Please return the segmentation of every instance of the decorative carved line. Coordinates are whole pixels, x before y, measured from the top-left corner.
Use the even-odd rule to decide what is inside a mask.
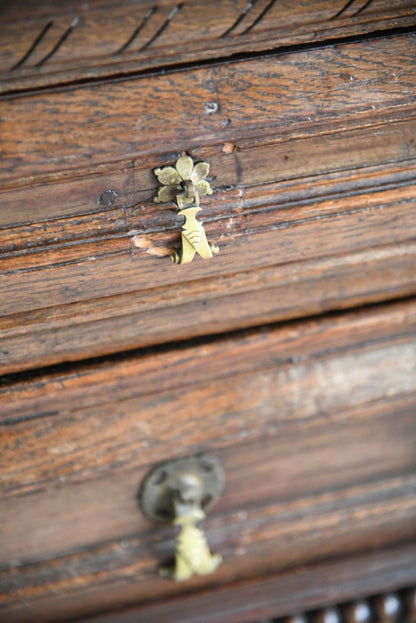
[[[330,21],[334,20],[341,16],[355,1],[356,0],[348,0],[348,1],[330,20]]]
[[[139,24],[135,29],[127,41],[122,45],[120,49],[115,52],[115,54],[121,54],[127,50],[130,46],[158,9],[158,7],[154,6],[149,9]]]
[[[54,22],[48,22],[41,31],[34,41],[30,47],[20,60],[11,68],[11,71],[15,70],[22,66],[34,51],[38,45],[52,26]]]
[[[153,44],[161,35],[166,29],[170,23],[174,18],[178,12],[183,8],[184,2],[176,6],[170,13],[165,21],[162,25],[156,32],[150,40],[142,47],[140,51],[144,50]]]
[[[253,0],[248,3],[240,15],[237,19],[225,32],[220,35],[220,38],[223,38],[229,35],[241,22],[244,18],[254,6],[258,0]],[[259,16],[253,20],[251,24],[239,34],[239,36],[243,35],[247,33],[255,26],[260,22],[273,6],[277,0],[270,0],[261,12]]]
[[[247,14],[254,6],[258,0],[253,0],[249,2],[248,3],[240,15],[236,20],[225,32],[220,35],[220,38],[223,38],[229,35],[240,23]]]
[[[330,21],[334,20],[341,16],[349,7],[353,5],[356,0],[348,0],[344,6],[330,19]],[[358,15],[362,12],[369,6],[370,6],[373,1],[374,0],[367,0],[364,5],[353,14],[352,17],[354,17]]]
[[[237,18],[218,38],[224,38],[231,34],[242,24],[243,29],[238,32],[237,36],[245,35],[264,19],[276,3],[276,0],[263,0],[261,4],[265,4],[262,10],[258,0],[249,0]],[[131,34],[119,49],[113,52],[113,56],[121,55],[129,49],[160,8],[157,3],[149,8]],[[328,20],[332,21],[345,14],[352,7],[353,14],[349,13],[349,18],[354,18],[363,12],[372,4],[374,0],[347,0],[340,10]],[[79,22],[80,18],[76,17],[49,52],[35,64],[32,64],[32,68],[39,68],[46,64],[58,51],[70,35]],[[139,53],[144,51],[155,43],[173,20],[176,14],[181,10],[185,3],[181,2],[175,6],[153,36],[134,52]],[[55,22],[51,21],[44,26],[27,51],[9,71],[15,70],[26,64]],[[253,10],[256,5],[260,13],[255,17],[257,11]],[[248,26],[244,28],[246,20]],[[356,10],[357,6],[361,7]]]
[[[57,42],[53,47],[51,51],[44,56],[36,65],[37,68],[43,65],[53,57],[58,50],[74,29],[79,23],[79,17],[76,17],[71,23],[70,25]]]
[[[357,16],[358,15],[362,12],[369,6],[372,4],[373,0],[367,0],[367,2],[355,13],[354,13],[353,17]]]
[[[276,0],[271,0],[266,6],[260,14],[249,27],[244,30],[241,34],[245,34],[248,32],[260,22],[273,6],[275,4]]]

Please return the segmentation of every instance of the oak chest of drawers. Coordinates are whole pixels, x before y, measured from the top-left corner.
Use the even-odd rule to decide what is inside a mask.
[[[402,0],[285,2],[232,0],[200,1],[72,2],[2,3],[0,11],[0,154],[1,429],[0,620],[10,623],[84,621],[126,623],[132,621],[255,622],[305,613],[301,621],[415,621],[416,545],[416,184],[416,4]],[[138,491],[146,472],[162,462],[203,453],[217,457],[225,473],[225,488],[201,524],[210,547],[224,558],[215,573],[178,583],[158,576],[158,565],[174,552],[176,528],[146,519],[139,508]],[[153,170],[174,165],[182,152],[210,166],[207,179],[214,193],[199,197],[204,231],[220,252],[207,260],[197,254],[189,264],[173,264],[168,255],[180,249],[182,220],[173,203],[153,202],[159,185]]]

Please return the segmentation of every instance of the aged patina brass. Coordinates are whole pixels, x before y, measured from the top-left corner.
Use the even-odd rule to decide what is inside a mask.
[[[175,559],[171,565],[160,567],[159,573],[176,581],[184,581],[195,575],[208,575],[215,571],[221,561],[221,556],[211,554],[204,533],[196,524],[205,517],[204,508],[210,505],[223,489],[224,481],[221,465],[215,457],[204,455],[200,455],[163,463],[151,471],[142,483],[139,497],[142,510],[149,518],[168,521],[181,528],[176,541]]]
[[[195,217],[202,209],[199,204],[200,197],[212,194],[211,186],[205,178],[209,173],[209,164],[204,162],[195,163],[184,151],[174,165],[155,169],[154,173],[161,185],[154,199],[156,203],[174,202],[180,215],[184,216],[185,221],[182,227],[182,248],[171,255],[172,261],[179,264],[191,263],[196,253],[205,259],[210,258],[215,254],[219,253],[218,247],[208,243],[203,225]]]

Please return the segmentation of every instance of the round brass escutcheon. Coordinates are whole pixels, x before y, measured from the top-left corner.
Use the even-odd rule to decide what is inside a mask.
[[[173,521],[178,514],[178,509],[187,505],[195,505],[204,510],[220,495],[224,486],[224,474],[218,458],[208,455],[202,454],[163,462],[150,471],[143,481],[139,493],[139,500],[142,511],[147,517],[161,521]]]

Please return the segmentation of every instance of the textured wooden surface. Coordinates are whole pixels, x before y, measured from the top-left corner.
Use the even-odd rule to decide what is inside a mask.
[[[403,35],[260,59],[93,86],[87,86],[0,100],[2,159],[0,163],[2,213],[0,276],[2,346],[0,370],[4,373],[224,331],[413,294],[416,288],[415,229],[415,71],[416,40],[414,35]],[[180,226],[171,207],[152,204],[156,183],[151,168],[173,162],[183,149],[210,163],[215,194],[202,203],[207,235],[221,247],[221,255],[210,261],[196,260],[189,266],[173,266],[166,255],[180,240]],[[206,115],[205,104],[217,102],[217,113]]]
[[[0,2],[0,621],[7,623],[62,623],[76,620],[97,623],[246,623],[279,617],[283,623],[342,623],[373,623],[415,623],[415,592],[398,592],[399,615],[386,596],[370,597],[371,619],[351,601],[416,585],[416,71],[416,4],[405,0],[251,0],[166,0],[67,2]],[[173,553],[175,530],[146,521],[138,509],[137,494],[142,477],[156,462],[207,450],[219,458],[226,473],[226,490],[203,523],[211,548],[225,558],[216,574],[180,585],[159,578],[156,567]],[[173,163],[182,150],[211,164],[210,181],[215,194],[202,200],[204,228],[222,252],[209,262],[197,257],[189,266],[172,265],[167,254],[180,243],[180,223],[172,207],[152,203],[157,183],[151,169]]]
[[[245,333],[184,348],[135,356],[19,381],[11,379],[2,392],[1,531],[3,619],[24,622],[42,614],[42,621],[57,621],[93,612],[183,595],[185,587],[157,578],[156,565],[173,551],[172,530],[148,523],[139,513],[136,495],[145,470],[161,460],[208,449],[222,460],[227,479],[226,490],[203,524],[213,549],[222,553],[225,561],[215,576],[192,581],[185,590],[197,591],[191,601],[195,607],[204,591],[253,578],[281,573],[339,557],[369,554],[376,547],[381,551],[415,538],[416,489],[415,450],[416,305],[411,302]],[[406,560],[407,550],[394,561],[389,554],[374,576],[374,591],[416,576],[415,555]]]
[[[20,91],[28,88],[137,73],[146,70],[157,71],[164,67],[252,52],[260,52],[303,43],[312,43],[416,26],[415,3],[408,0],[304,0],[296,2],[269,0],[215,0],[208,2],[201,0],[143,0],[139,3],[129,0],[116,4],[107,0],[95,0],[89,3],[77,2],[2,2],[0,9],[0,92]]]
[[[98,618],[88,619],[93,623],[132,623],[138,621],[164,622],[168,616],[171,622],[191,623],[197,621],[208,623],[221,623],[225,620],[235,623],[340,623],[415,623],[415,589],[409,589],[373,596],[362,593],[366,591],[382,590],[382,576],[387,570],[387,559],[373,554],[370,561],[359,557],[341,564],[323,565],[303,570],[295,574],[287,574],[259,583],[241,584],[225,590],[206,592],[202,599],[191,595],[170,604],[154,604],[138,609],[127,609],[123,612]],[[406,553],[402,550],[390,551],[390,565],[393,558],[405,569]],[[215,606],[219,599],[223,605],[222,618]],[[344,602],[352,595],[358,595],[364,598],[351,602]],[[241,597],[244,593],[250,606],[245,609]],[[304,607],[315,609],[307,613],[299,612]],[[407,552],[407,561],[413,553],[413,548]],[[334,604],[334,600],[344,600],[342,604]],[[411,583],[413,575],[409,575],[406,579]],[[290,611],[294,613],[288,616],[281,616]],[[393,571],[394,563],[388,571]],[[263,618],[255,621],[255,616]],[[323,608],[322,604],[331,604]]]

